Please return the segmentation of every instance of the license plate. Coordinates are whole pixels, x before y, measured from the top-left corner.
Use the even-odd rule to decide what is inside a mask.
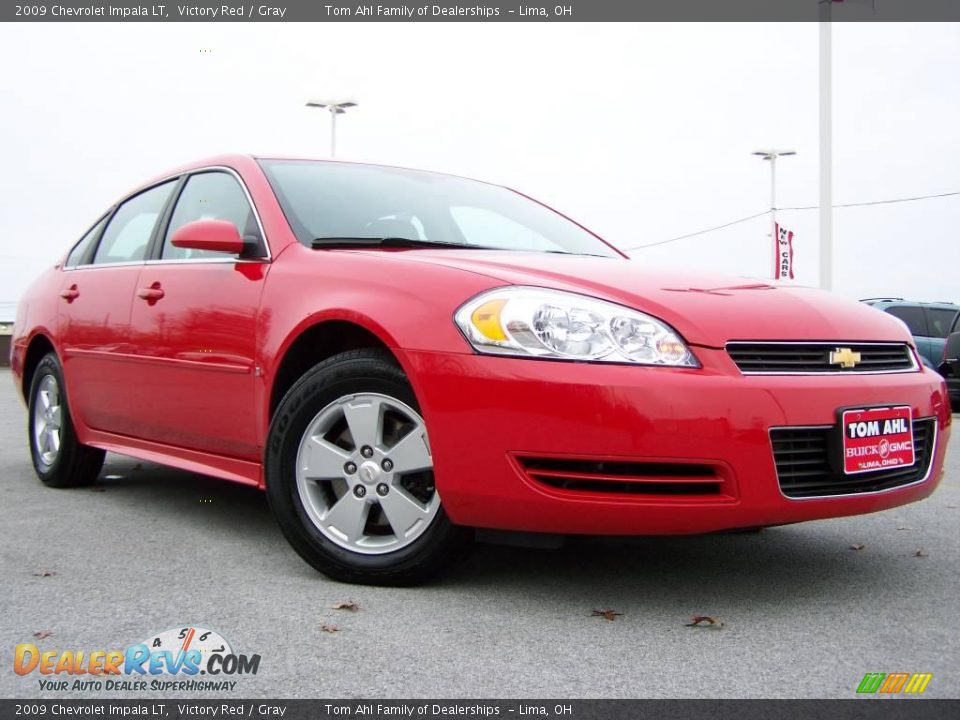
[[[843,440],[842,444],[844,473],[849,475],[913,465],[915,461],[915,456],[912,427],[912,409],[908,406],[844,410],[842,414],[842,424]]]

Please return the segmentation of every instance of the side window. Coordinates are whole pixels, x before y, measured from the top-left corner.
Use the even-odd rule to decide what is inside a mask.
[[[956,314],[956,310],[937,308],[927,308],[926,311],[930,335],[931,337],[940,338],[945,338],[949,333],[952,322]]]
[[[139,194],[123,203],[114,214],[104,232],[96,252],[93,262],[97,264],[121,262],[136,262],[145,258],[151,236],[157,221],[177,181],[170,181]]]
[[[92,245],[106,222],[106,218],[103,218],[75,245],[68,255],[63,266],[68,268],[89,262],[88,255]]]
[[[906,323],[912,335],[923,337],[928,337],[927,325],[922,307],[898,306],[886,308],[886,312],[899,318]]]
[[[171,239],[176,230],[189,222],[212,219],[229,221],[235,225],[241,235],[260,247],[261,241],[256,219],[244,190],[232,175],[222,172],[205,172],[191,176],[181,192],[166,232],[161,255],[164,260],[179,259],[226,258],[224,253],[178,248],[172,245]]]

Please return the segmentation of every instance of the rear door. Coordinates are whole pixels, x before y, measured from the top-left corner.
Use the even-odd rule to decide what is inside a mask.
[[[97,226],[94,235],[85,237],[67,258],[61,290],[60,333],[63,350],[64,371],[72,412],[84,424],[97,430],[126,434],[135,417],[128,401],[131,387],[137,382],[137,369],[131,362],[130,308],[138,277],[160,218],[176,184],[175,179],[142,191],[122,202],[105,222],[102,230]]]
[[[188,176],[158,238],[154,256],[144,267],[136,289],[149,297],[134,296],[131,318],[135,349],[142,372],[131,399],[138,410],[137,434],[145,439],[235,458],[260,460],[254,395],[258,374],[256,363],[260,296],[270,264],[262,229],[250,198],[239,177],[227,170],[205,170]],[[171,235],[185,223],[202,219],[220,219],[234,223],[253,249],[243,257],[177,248],[170,243]]]
[[[955,308],[926,307],[925,311],[930,339],[930,357],[933,367],[937,367],[942,360],[947,335],[948,335],[955,316],[957,312]]]
[[[957,313],[949,329],[949,333],[945,341],[945,346],[942,358],[942,364],[938,366],[939,370],[947,379],[951,397],[956,405],[960,391],[960,313]]]

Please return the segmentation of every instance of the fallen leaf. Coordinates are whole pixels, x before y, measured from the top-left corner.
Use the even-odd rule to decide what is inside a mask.
[[[851,549],[855,551],[860,551],[862,550],[867,546],[864,544],[857,543],[859,544],[854,544],[850,546],[850,550]]]
[[[926,552],[923,548],[919,548],[914,554],[915,557],[928,557],[930,553]]]
[[[41,577],[49,577],[54,576],[57,574],[55,571],[47,570],[41,570],[41,571],[33,573],[34,576]]]
[[[325,632],[330,633],[335,633],[339,631],[339,629],[337,626],[328,624],[322,624],[320,629]]]
[[[359,603],[352,601],[342,601],[334,604],[330,608],[337,610],[346,610],[354,612],[360,609]]]
[[[41,631],[33,632],[33,636],[38,639],[44,639],[53,635],[53,632],[48,630]]]
[[[611,609],[607,609],[599,610],[594,609],[591,614],[591,617],[602,617],[608,621],[614,621],[617,616],[621,616],[622,614]]]
[[[712,616],[693,616],[691,622],[686,624],[687,627],[710,627],[716,629],[723,628],[725,624],[717,618]]]
[[[912,528],[908,526],[898,526],[897,529],[899,531],[907,530],[911,530]]]

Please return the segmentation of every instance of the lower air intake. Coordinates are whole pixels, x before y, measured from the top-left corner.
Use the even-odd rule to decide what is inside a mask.
[[[915,462],[912,466],[880,470],[854,475],[845,475],[830,464],[831,438],[836,429],[831,426],[808,428],[774,428],[770,432],[780,489],[787,497],[800,498],[845,495],[883,491],[918,482],[928,475],[933,456],[936,421],[930,417],[913,421]]]
[[[627,462],[616,460],[582,460],[520,456],[517,461],[526,475],[535,482],[559,490],[613,494],[676,497],[719,497],[726,494],[726,480],[713,466],[702,464],[647,462]]]

